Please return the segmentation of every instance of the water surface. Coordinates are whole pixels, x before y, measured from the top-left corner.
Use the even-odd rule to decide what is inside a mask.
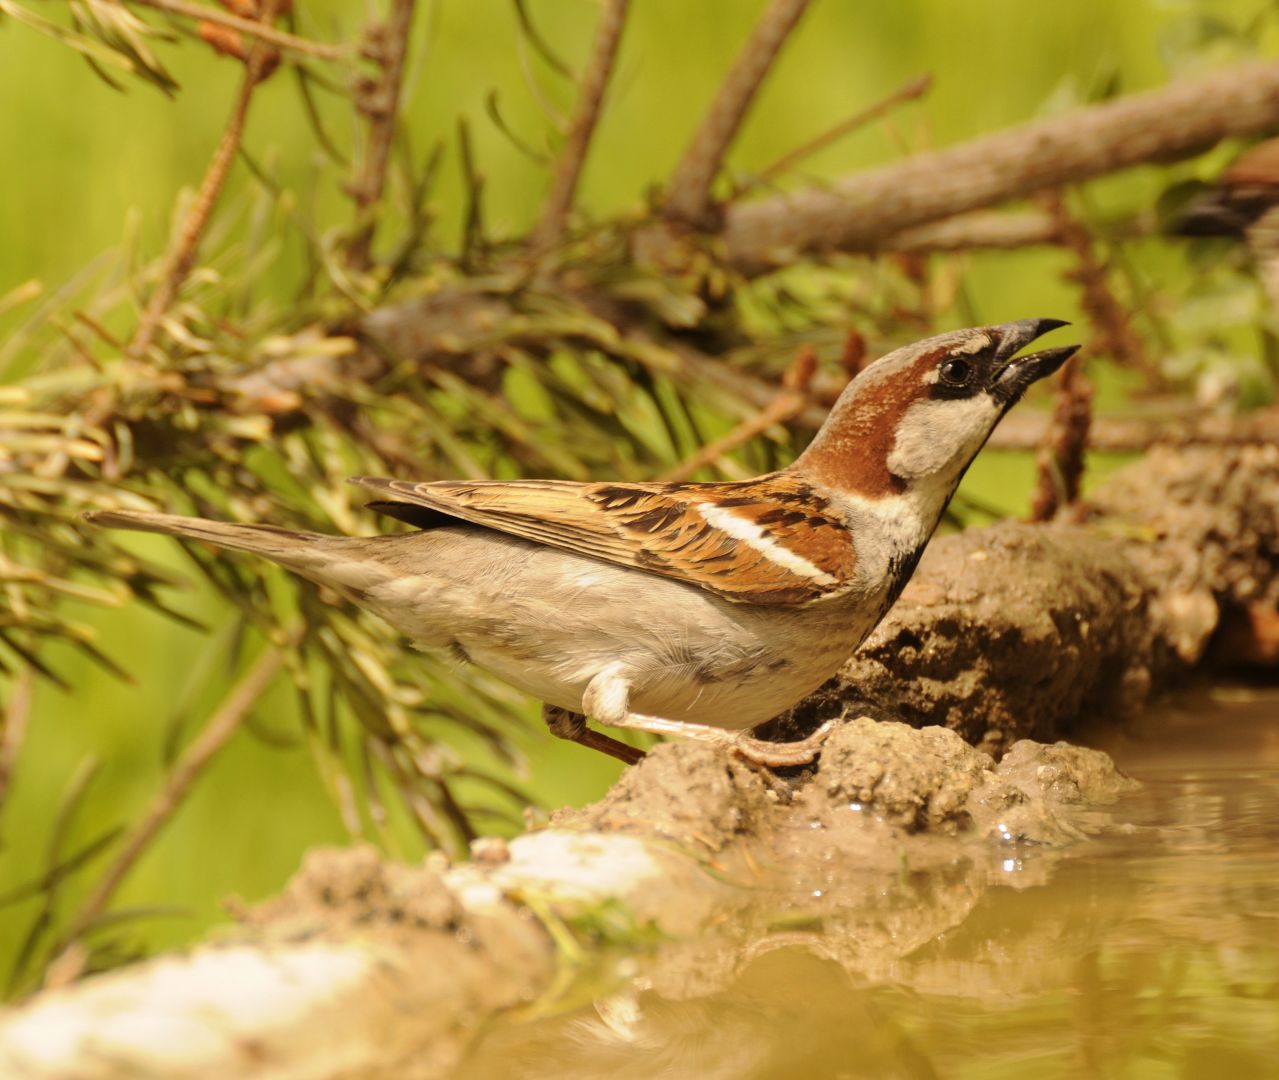
[[[684,943],[645,957],[612,958],[591,989],[579,987],[531,1014],[500,1020],[479,1039],[459,1077],[1007,1077],[1279,1077],[1279,690],[1219,690],[1187,697],[1148,716],[1127,733],[1092,737],[1143,787],[1114,806],[1114,827],[1067,858],[1020,848],[997,861],[993,887],[984,882],[971,905],[955,904],[955,884],[909,890],[914,905],[949,905],[932,913],[940,928],[926,943],[895,949],[892,911],[871,925],[800,924],[727,949],[715,941]],[[903,925],[918,926],[917,912],[902,910]]]

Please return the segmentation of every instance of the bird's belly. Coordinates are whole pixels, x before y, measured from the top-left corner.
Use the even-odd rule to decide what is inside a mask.
[[[460,555],[469,561],[466,580],[452,580],[440,571],[398,575],[364,601],[424,647],[442,647],[545,702],[579,712],[589,681],[605,669],[623,670],[630,687],[629,711],[738,729],[756,727],[791,706],[833,674],[872,628],[878,605],[850,597],[802,608],[731,603],[693,586],[494,534],[470,534]],[[439,568],[450,566],[453,529],[429,536]]]
[[[673,720],[698,722],[737,730],[755,727],[789,708],[835,673],[871,629],[861,617],[832,613],[830,618],[811,610],[749,608],[716,601],[714,618],[705,611],[667,603],[649,626],[619,629],[587,615],[529,627],[528,635],[521,635],[515,620],[506,625],[507,638],[496,649],[485,635],[461,636],[457,643],[467,659],[538,699],[576,711],[581,710],[583,694],[594,675],[620,663],[630,686],[629,710]],[[821,633],[813,633],[813,621],[823,624]]]

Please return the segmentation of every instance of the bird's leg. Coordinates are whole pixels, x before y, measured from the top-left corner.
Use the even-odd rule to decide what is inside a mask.
[[[635,764],[645,756],[644,752],[602,733],[588,729],[585,715],[545,703],[542,708],[542,717],[551,733],[557,737],[578,743],[616,758],[627,764]]]
[[[745,733],[699,723],[672,720],[631,712],[629,708],[629,684],[623,672],[611,666],[597,674],[588,685],[583,697],[583,708],[590,716],[607,725],[690,739],[722,747],[755,764],[771,767],[797,766],[810,763],[819,752],[832,726],[830,721],[802,740],[780,743],[759,739]]]

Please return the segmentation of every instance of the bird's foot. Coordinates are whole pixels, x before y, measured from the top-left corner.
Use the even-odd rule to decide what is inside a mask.
[[[694,740],[718,746],[754,764],[773,768],[790,767],[808,764],[817,756],[832,726],[829,721],[804,739],[786,743],[772,742],[754,737],[742,731],[735,731],[712,725],[668,719],[629,711],[630,686],[625,667],[619,663],[605,668],[592,679],[583,695],[583,708],[587,714],[610,726]],[[586,720],[579,716],[583,729]]]
[[[774,768],[800,766],[810,763],[818,754],[833,725],[830,720],[804,739],[790,742],[773,742],[754,737],[746,733],[693,722],[677,721],[634,713],[629,713],[619,719],[611,718],[607,721],[610,725],[693,740],[721,747],[753,764]]]
[[[620,760],[629,765],[635,764],[645,756],[644,752],[609,736],[588,728],[585,715],[556,706],[543,704],[542,717],[551,733],[560,738],[575,742]]]

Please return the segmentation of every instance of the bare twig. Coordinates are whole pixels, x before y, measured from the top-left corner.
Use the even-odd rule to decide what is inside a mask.
[[[1037,457],[1038,483],[1032,506],[1031,521],[1041,522],[1050,520],[1063,508],[1075,503],[1079,497],[1092,414],[1093,386],[1080,368],[1080,359],[1077,355],[1068,362],[1058,378],[1057,399],[1051,422]]]
[[[1055,222],[1058,243],[1074,256],[1075,265],[1064,274],[1067,280],[1078,285],[1081,291],[1081,306],[1088,316],[1093,332],[1088,352],[1111,356],[1116,362],[1143,372],[1151,384],[1160,384],[1162,379],[1156,367],[1148,356],[1144,344],[1133,329],[1129,312],[1116,295],[1109,282],[1107,263],[1098,255],[1091,232],[1071,214],[1061,192],[1044,193],[1040,201]]]
[[[816,370],[816,353],[810,346],[802,350],[783,375],[781,391],[756,415],[747,419],[721,438],[714,440],[659,477],[661,481],[676,482],[686,480],[699,470],[714,463],[774,425],[792,419],[803,411],[810,401],[809,387]]]
[[[183,17],[210,23],[238,31],[281,49],[329,61],[341,62],[353,59],[353,53],[349,46],[315,42],[275,28],[267,24],[266,17],[261,21],[245,18],[218,8],[185,0],[127,0],[127,4],[147,7]]]
[[[864,171],[826,186],[732,205],[725,209],[723,235],[729,260],[747,272],[763,272],[804,252],[874,250],[888,237],[911,227],[1149,161],[1175,159],[1200,152],[1226,137],[1264,131],[1279,124],[1279,64],[1269,61],[1245,65],[1006,130],[946,149],[919,154],[902,162]]]
[[[536,250],[555,244],[562,233],[565,220],[570,209],[615,62],[630,0],[607,0],[599,22],[590,60],[582,80],[577,111],[572,121],[565,145],[555,168],[551,187],[539,221],[532,234],[530,244]]]
[[[358,178],[347,189],[356,203],[357,227],[347,248],[347,257],[352,266],[362,269],[369,265],[371,247],[376,225],[374,213],[383,195],[400,109],[404,69],[412,26],[415,0],[391,0],[389,16],[385,23],[372,26],[367,32],[364,52],[381,67],[381,78],[361,81],[357,91],[357,108],[368,120],[368,136]]]
[[[150,348],[160,322],[171,305],[192,267],[198,251],[198,247],[242,141],[246,119],[253,95],[264,74],[277,60],[276,50],[260,41],[255,41],[246,63],[244,76],[231,113],[194,201],[168,255],[163,275],[142,316],[127,349],[127,354],[134,358],[142,357]],[[262,13],[264,22],[271,21],[283,0],[266,0]]]
[[[706,228],[714,225],[710,211],[710,190],[728,148],[732,142],[758,90],[785,41],[808,7],[808,0],[771,0],[721,87],[704,120],[687,147],[671,179],[664,209],[667,218]]]
[[[0,825],[3,821],[3,811],[18,755],[25,737],[32,701],[33,679],[30,669],[24,667],[15,676],[11,685],[9,698],[0,721],[3,725],[0,729]]]
[[[790,151],[758,173],[757,182],[765,183],[787,172],[804,159],[834,143],[854,131],[880,118],[901,104],[918,99],[931,89],[934,77],[930,74],[924,74],[911,80],[879,101],[847,118],[810,140]]]
[[[62,939],[61,952],[74,945],[102,913],[129,872],[157,834],[172,817],[206,768],[244,721],[283,667],[286,654],[279,648],[270,646],[233,689],[187,749],[162,789],[124,840],[122,848],[93,891],[71,919]]]

